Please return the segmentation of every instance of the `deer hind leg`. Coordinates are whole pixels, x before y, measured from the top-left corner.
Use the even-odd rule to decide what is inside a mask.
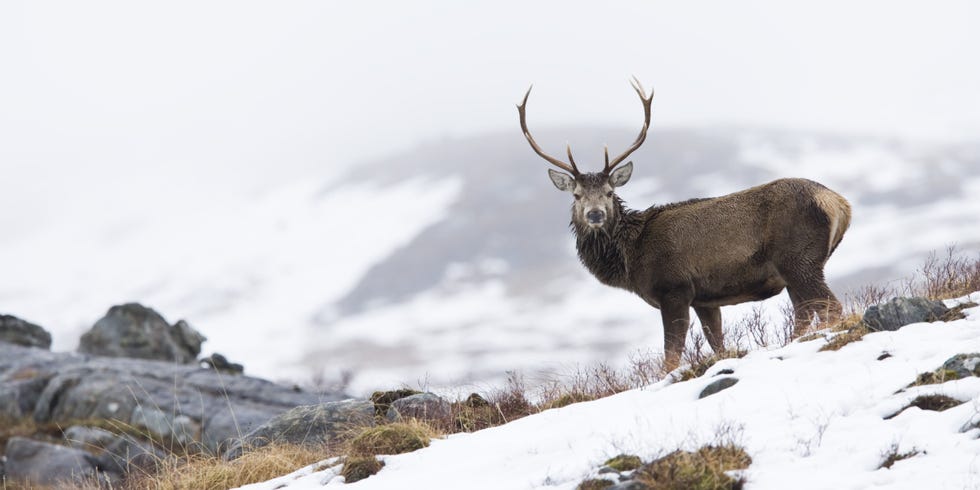
[[[690,302],[678,299],[665,298],[661,303],[661,313],[664,330],[664,366],[667,371],[672,371],[678,367],[681,359],[690,322]]]
[[[822,323],[832,323],[840,320],[842,313],[842,306],[827,285],[821,273],[818,277],[813,277],[808,280],[788,282],[787,288],[794,308],[795,321],[793,338],[797,338],[803,335],[809,328],[816,315]]]
[[[722,328],[721,312],[719,307],[695,307],[694,310],[701,323],[703,331],[708,342],[714,353],[719,354],[725,350],[724,343],[724,338]]]

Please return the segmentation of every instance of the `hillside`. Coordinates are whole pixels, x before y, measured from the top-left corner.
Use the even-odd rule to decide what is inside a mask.
[[[499,383],[511,369],[544,379],[580,364],[623,361],[637,350],[661,346],[659,315],[631,295],[601,286],[578,265],[567,228],[569,198],[554,190],[546,175],[547,164],[536,157],[516,132],[435,142],[357,166],[353,172],[340,174],[324,166],[323,173],[292,185],[234,189],[193,189],[191,183],[158,182],[162,189],[173,189],[172,200],[108,199],[105,212],[58,220],[37,231],[0,239],[0,310],[44,325],[54,333],[54,350],[64,350],[112,304],[139,302],[189,321],[209,339],[204,352],[216,348],[254,375],[303,382],[321,378],[333,382],[349,373],[353,394],[398,385],[437,387],[484,386]],[[980,249],[980,227],[968,226],[980,212],[980,144],[914,145],[879,139],[813,133],[734,129],[653,129],[647,144],[633,155],[637,171],[621,194],[632,207],[727,193],[779,177],[796,176],[816,179],[851,199],[854,209],[853,225],[826,269],[832,286],[842,297],[859,284],[895,282],[913,270],[926,253],[954,243],[970,255]],[[611,148],[626,146],[635,129],[567,128],[537,135],[547,149],[572,140],[581,163],[599,161],[606,137]],[[724,310],[729,325],[751,309],[749,305]],[[762,307],[775,315],[784,297],[765,302]]]
[[[679,449],[693,451],[707,445],[731,444],[743,448],[752,461],[746,469],[729,474],[745,479],[745,489],[913,488],[948,489],[973,488],[979,483],[976,468],[980,445],[980,378],[976,377],[976,353],[968,363],[974,374],[958,380],[956,375],[925,381],[919,374],[935,372],[956,354],[980,352],[980,307],[965,309],[966,318],[955,321],[911,324],[892,332],[872,333],[835,351],[821,351],[828,338],[793,343],[785,347],[751,352],[745,358],[720,360],[702,376],[686,381],[665,381],[602,399],[553,409],[494,428],[432,440],[430,447],[395,456],[381,456],[385,466],[376,475],[345,485],[337,458],[264,483],[240,487],[247,490],[345,488],[573,489],[589,478],[617,478],[619,474],[598,472],[604,461],[621,454],[636,455],[646,462]],[[738,380],[733,386],[700,399],[702,390],[723,377]],[[951,306],[980,298],[980,292],[946,303]],[[949,401],[941,407],[927,402],[937,399]]]

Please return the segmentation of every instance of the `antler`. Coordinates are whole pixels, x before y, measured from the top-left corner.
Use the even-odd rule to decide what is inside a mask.
[[[624,160],[633,152],[641,146],[645,139],[651,120],[651,104],[654,93],[652,89],[648,98],[645,94],[645,91],[639,81],[634,75],[631,81],[632,86],[639,96],[642,102],[644,108],[645,118],[644,124],[637,138],[631,146],[623,153],[610,161],[608,153],[608,148],[605,149],[605,164],[604,173],[609,174],[610,171]]]
[[[540,156],[552,164],[564,170],[569,172],[574,176],[580,175],[571,153],[570,145],[566,145],[568,159],[571,165],[567,164],[559,159],[549,156],[540,148],[531,135],[526,124],[526,120],[525,107],[533,84],[525,94],[522,103],[517,106],[519,112],[521,128],[527,140],[534,151]]]

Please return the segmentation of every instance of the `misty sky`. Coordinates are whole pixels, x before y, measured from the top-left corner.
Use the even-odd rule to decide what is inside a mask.
[[[625,2],[519,1],[468,2],[334,1],[255,2],[251,1],[59,2],[14,0],[0,4],[0,226],[11,234],[50,220],[118,209],[121,203],[238,191],[239,186],[290,180],[398,151],[414,144],[488,131],[512,131],[519,138],[515,105],[531,81],[536,85],[528,110],[532,128],[587,124],[638,128],[642,111],[626,80],[632,74],[656,89],[653,126],[746,125],[855,132],[939,141],[980,138],[980,66],[978,62],[980,6],[975,2],[822,1],[806,3],[776,1]],[[598,158],[601,150],[580,149],[576,154]]]

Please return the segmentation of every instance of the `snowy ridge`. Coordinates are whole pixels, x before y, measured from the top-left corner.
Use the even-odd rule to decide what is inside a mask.
[[[585,478],[594,477],[602,461],[621,453],[637,454],[646,461],[678,449],[694,449],[717,441],[720,432],[732,432],[754,461],[744,473],[748,489],[841,489],[902,488],[958,489],[980,486],[980,378],[973,377],[902,390],[921,373],[936,370],[945,360],[959,353],[980,352],[980,306],[964,310],[968,318],[949,322],[912,324],[894,332],[873,333],[836,351],[817,352],[826,340],[798,342],[782,348],[752,352],[744,358],[721,361],[700,378],[678,383],[663,382],[599,400],[550,410],[494,428],[433,441],[428,448],[401,455],[383,457],[386,466],[376,475],[349,485],[353,489],[440,488],[532,489],[537,488],[572,489]],[[241,487],[250,490],[298,490],[345,486],[337,466],[316,472],[310,467],[267,482]],[[889,420],[919,394],[943,394],[965,402],[941,413],[909,408]],[[733,387],[700,400],[698,394],[724,368],[740,381]],[[917,455],[894,464],[890,469],[880,468],[886,453],[896,448],[901,452],[918,451]],[[980,292],[946,304],[953,305],[969,299],[980,300]]]

